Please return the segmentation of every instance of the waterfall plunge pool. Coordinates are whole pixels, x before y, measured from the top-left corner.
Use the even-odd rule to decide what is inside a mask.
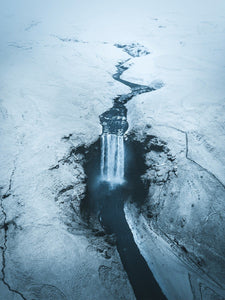
[[[145,174],[146,168],[144,157],[145,149],[145,145],[137,141],[130,136],[123,137],[123,145],[121,148],[121,142],[116,136],[108,137],[108,145],[107,142],[107,135],[100,137],[97,141],[88,148],[83,147],[79,147],[76,152],[84,155],[84,167],[87,178],[87,184],[86,197],[82,200],[80,209],[83,217],[87,221],[94,218],[98,219],[107,234],[114,234],[116,238],[116,245],[123,265],[133,289],[137,300],[162,299],[166,299],[156,281],[146,262],[140,253],[126,220],[124,212],[124,204],[128,199],[134,202],[139,206],[143,205],[148,193],[148,185],[141,180],[141,175]],[[117,153],[119,150],[124,152],[124,161],[122,165]],[[119,173],[122,179],[113,183],[109,181]],[[113,154],[114,158],[107,156]],[[109,144],[110,140],[114,145]]]

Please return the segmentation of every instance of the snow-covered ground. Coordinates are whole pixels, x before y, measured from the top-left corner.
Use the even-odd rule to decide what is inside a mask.
[[[27,299],[133,299],[133,293],[114,247],[110,247],[103,238],[94,237],[79,217],[79,202],[84,192],[84,174],[78,159],[70,155],[71,148],[83,144],[90,145],[102,133],[98,117],[112,105],[112,100],[116,95],[129,92],[129,88],[111,78],[118,62],[130,58],[124,48],[117,48],[113,44],[139,43],[147,48],[151,54],[141,57],[132,57],[130,69],[123,73],[122,79],[146,85],[155,80],[164,82],[165,86],[157,91],[140,95],[127,104],[129,127],[141,137],[147,123],[153,127],[147,130],[167,142],[172,154],[176,156],[177,175],[163,185],[153,184],[150,189],[150,204],[159,214],[156,222],[154,216],[147,225],[144,217],[139,221],[147,226],[153,226],[159,235],[160,231],[184,245],[191,254],[205,262],[202,267],[206,273],[210,271],[214,280],[224,287],[224,253],[225,161],[224,148],[225,48],[225,2],[221,0],[211,1],[156,1],[89,1],[56,1],[12,0],[0,2],[0,106],[1,126],[0,130],[1,148],[0,154],[1,202],[1,277],[6,284],[0,281],[0,299],[21,299],[21,295]],[[149,159],[161,160],[160,172],[164,173],[168,159],[150,152]],[[135,235],[141,230],[135,223],[130,223]],[[153,240],[154,234],[146,229],[146,239]],[[151,247],[143,246],[146,260]]]
[[[199,1],[194,8],[190,2],[190,8],[193,12],[193,18],[188,9],[184,9],[172,17],[168,15],[163,21],[159,18],[150,21],[154,30],[151,37],[152,55],[141,57],[124,75],[122,79],[145,83],[154,79],[160,79],[166,84],[163,88],[153,93],[140,95],[127,105],[130,126],[143,138],[144,133],[155,135],[165,142],[170,150],[169,156],[162,151],[150,151],[146,158],[149,166],[147,177],[151,178],[151,185],[149,189],[149,201],[146,205],[144,216],[139,222],[146,222],[173,247],[177,248],[208,276],[208,280],[215,283],[219,291],[208,284],[202,279],[198,279],[198,296],[193,292],[193,297],[200,298],[200,289],[202,294],[202,299],[216,299],[220,297],[225,298],[225,269],[224,242],[225,228],[224,224],[225,174],[224,148],[225,144],[224,134],[225,66],[224,56],[225,44],[224,36],[225,26],[222,2],[214,4],[208,2],[198,8]],[[147,244],[152,234],[145,233],[146,247],[142,245],[146,260],[151,259],[152,247]],[[179,293],[171,297],[169,290],[167,294],[170,299],[181,299]],[[134,234],[140,233],[142,226],[133,227]],[[152,125],[152,129],[145,129],[146,124]],[[206,289],[213,289],[208,295]],[[176,270],[170,273],[175,275]]]
[[[224,299],[224,288],[212,279],[210,272],[206,273],[197,265],[178,247],[170,243],[168,239],[163,238],[160,234],[156,233],[146,220],[132,204],[126,204],[125,209],[126,217],[129,225],[134,235],[135,241],[139,248],[141,253],[147,262],[155,277],[168,299],[205,299],[209,300],[216,299]]]

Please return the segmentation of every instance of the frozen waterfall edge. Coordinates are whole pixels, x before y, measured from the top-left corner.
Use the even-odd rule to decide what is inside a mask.
[[[123,135],[119,135],[106,133],[103,133],[101,136],[101,181],[105,181],[113,185],[118,185],[123,184],[125,180],[124,177],[124,160],[125,154],[124,139]]]

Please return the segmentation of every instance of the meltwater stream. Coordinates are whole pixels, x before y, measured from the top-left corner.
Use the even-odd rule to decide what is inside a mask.
[[[144,93],[150,92],[162,87],[161,83],[155,86],[146,86],[132,83],[121,79],[121,74],[129,68],[124,65],[129,61],[121,62],[116,66],[117,71],[112,77],[121,83],[126,85],[131,89],[131,93],[120,95],[114,99],[113,106],[108,110],[99,116],[102,127],[102,134],[99,140],[86,152],[86,160],[85,169],[87,177],[87,194],[81,205],[81,211],[89,218],[94,215],[97,216],[102,226],[108,234],[114,234],[116,238],[116,244],[121,260],[137,299],[140,300],[147,300],[154,299],[161,300],[166,299],[147,264],[140,252],[135,242],[124,213],[124,202],[130,198],[139,204],[143,202],[147,194],[147,190],[144,186],[140,176],[144,174],[146,169],[145,162],[138,144],[128,139],[125,142],[124,136],[128,128],[126,103],[135,96]]]
[[[141,93],[152,91],[152,88],[129,84],[132,90],[129,94],[120,96],[114,100],[112,108],[100,115],[100,120],[102,127],[102,135],[100,136],[99,157],[95,153],[96,157],[91,157],[92,162],[88,167],[89,204],[90,211],[97,213],[100,222],[107,233],[115,235],[117,248],[122,262],[137,299],[140,300],[147,300],[154,299],[161,300],[165,298],[160,288],[146,262],[142,256],[135,242],[124,213],[124,203],[129,198],[140,203],[144,200],[146,191],[141,181],[141,176],[144,171],[144,159],[138,146],[130,141],[129,139],[125,141],[124,136],[128,128],[126,103],[134,96]],[[94,170],[100,173],[100,180],[96,182],[96,175],[92,171]],[[117,72],[117,80],[121,79]]]

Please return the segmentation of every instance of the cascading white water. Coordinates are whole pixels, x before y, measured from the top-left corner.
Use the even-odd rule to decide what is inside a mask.
[[[101,179],[102,181],[106,181],[113,184],[122,184],[124,181],[124,140],[122,135],[110,134],[103,134],[101,137]]]

